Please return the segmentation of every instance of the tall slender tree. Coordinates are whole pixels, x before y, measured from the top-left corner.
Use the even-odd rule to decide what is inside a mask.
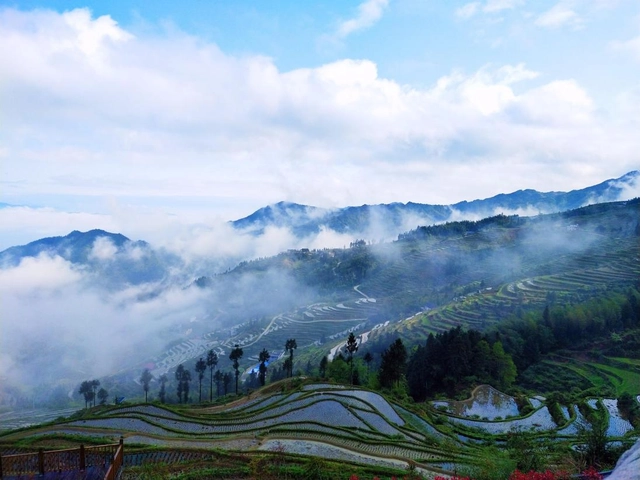
[[[188,403],[189,401],[190,382],[192,378],[191,379],[191,374],[189,370],[185,369],[183,376],[183,389],[184,403]]]
[[[266,363],[270,357],[269,353],[264,347],[261,353],[260,351],[259,358],[260,363],[259,368],[259,381],[261,386],[264,386],[266,381],[266,376],[267,370]]]
[[[324,378],[326,375],[328,360],[327,356],[323,356],[319,364],[319,371],[320,377]]]
[[[212,349],[208,351],[206,363],[210,370],[210,396],[209,401],[212,402],[213,396],[213,372],[216,367],[218,363],[218,357],[214,350]],[[218,394],[219,396],[219,391]]]
[[[346,343],[346,348],[348,355],[348,361],[350,368],[350,383],[353,384],[353,357],[354,353],[358,351],[358,344],[353,332],[350,332],[348,339]]]
[[[182,404],[183,392],[184,385],[183,382],[183,376],[185,371],[184,367],[181,363],[177,368],[175,374],[175,378],[177,382],[177,392],[178,402]]]
[[[214,379],[216,380],[217,391],[217,395],[219,398],[221,394],[220,389],[220,384],[222,380],[223,382],[224,374],[219,370],[217,370],[214,375]]]
[[[367,365],[367,373],[369,374],[370,369],[370,365],[373,360],[373,357],[371,353],[370,352],[366,352],[363,358],[363,359]]]
[[[223,376],[223,384],[225,392],[225,396],[228,392],[229,385],[232,379],[232,374],[229,372],[225,372]]]
[[[85,409],[87,409],[89,404],[90,403],[92,399],[93,391],[92,385],[90,381],[83,381],[80,386],[79,393],[83,395],[85,402]]]
[[[284,371],[284,376],[288,378],[290,374],[292,362],[291,358],[286,358],[283,363],[282,368],[283,373]]]
[[[168,382],[168,378],[166,374],[163,373],[159,378],[160,388],[158,397],[159,397],[160,402],[164,404],[166,400],[166,383]]]
[[[203,402],[202,401],[202,382],[207,366],[206,362],[202,357],[196,362],[195,367],[195,369],[198,375],[199,385],[199,403]]]
[[[140,381],[142,384],[145,395],[145,403],[147,403],[148,394],[150,383],[153,378],[153,376],[150,372],[148,368],[145,368],[142,373],[141,378],[140,376]]]
[[[96,379],[91,381],[92,393],[93,406],[96,407],[97,390],[100,385],[100,381]]]
[[[239,366],[239,361],[241,357],[242,359],[243,354],[243,350],[236,344],[234,348],[230,354],[229,359],[233,361],[233,366],[235,373],[235,392],[237,396],[238,390]]]
[[[182,364],[177,367],[175,374],[175,377],[178,383],[177,389],[177,393],[178,399],[180,403],[187,403],[189,400],[189,393],[190,387],[189,383],[191,380],[191,374],[189,370],[185,369]]]
[[[292,338],[293,339],[287,339],[285,345],[285,350],[290,353],[289,354],[289,359],[290,361],[288,365],[289,367],[289,377],[293,377],[293,360],[294,352],[293,354],[294,349],[297,349],[297,345],[296,340]]]

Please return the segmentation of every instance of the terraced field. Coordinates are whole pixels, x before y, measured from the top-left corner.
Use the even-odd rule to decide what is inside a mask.
[[[254,397],[228,407],[180,408],[150,404],[128,405],[104,409],[82,419],[62,422],[42,427],[16,431],[0,436],[0,444],[9,444],[30,439],[35,442],[72,435],[76,442],[83,437],[112,441],[123,435],[126,444],[145,445],[187,451],[193,450],[270,451],[276,446],[284,452],[343,459],[349,462],[405,468],[411,463],[424,473],[445,472],[480,462],[478,439],[504,441],[507,434],[515,429],[533,430],[544,436],[557,430],[563,440],[571,442],[577,431],[577,423],[584,420],[577,408],[562,408],[566,419],[560,429],[554,422],[546,406],[538,398],[533,412],[523,417],[518,415],[514,399],[487,386],[479,388],[463,407],[452,403],[450,412],[444,412],[435,405],[428,415],[412,412],[389,401],[376,392],[326,384],[306,384],[293,391],[257,392]],[[591,407],[606,409],[610,420],[609,435],[619,439],[637,434],[628,422],[620,417],[614,399],[593,400],[589,402]],[[162,457],[164,462],[183,461],[189,454],[168,455]],[[488,413],[492,420],[476,418],[483,412]],[[514,418],[498,419],[499,413],[505,416],[514,414]]]
[[[481,330],[513,313],[519,308],[535,307],[542,309],[549,301],[549,295],[553,295],[555,299],[579,299],[599,290],[619,286],[632,285],[640,276],[640,261],[630,262],[629,259],[640,259],[640,246],[635,238],[610,240],[601,252],[590,254],[562,255],[550,262],[540,264],[532,260],[529,270],[524,260],[520,266],[524,275],[519,279],[503,283],[487,268],[487,272],[474,278],[483,280],[485,285],[494,285],[479,289],[454,297],[453,301],[418,316],[406,319],[402,328],[411,328],[412,324],[419,325],[428,332],[437,333],[459,326]],[[415,290],[419,278],[415,277],[408,282],[406,288]],[[529,274],[547,270],[556,270],[562,273],[538,275]],[[378,279],[379,288],[383,291],[383,280]],[[428,258],[429,252],[424,251],[424,259]]]
[[[375,340],[376,336],[388,334],[399,336],[413,345],[423,342],[429,333],[443,332],[457,326],[482,330],[517,312],[528,309],[542,310],[545,305],[584,301],[607,289],[634,285],[640,277],[640,245],[634,230],[637,223],[638,206],[622,202],[605,206],[595,206],[564,214],[486,223],[482,228],[389,243],[368,245],[362,249],[345,249],[335,252],[312,251],[298,256],[295,252],[244,265],[242,271],[259,273],[270,268],[280,268],[306,285],[312,286],[341,270],[340,265],[366,257],[366,273],[353,282],[340,278],[335,289],[319,289],[314,296],[305,297],[285,311],[270,311],[260,318],[234,317],[234,327],[209,331],[204,321],[197,333],[186,334],[145,364],[156,378],[181,364],[189,366],[211,349],[217,352],[222,370],[228,367],[228,354],[235,344],[245,350],[240,367],[247,373],[257,366],[259,352],[265,347],[277,360],[284,355],[284,344],[288,338],[296,338],[299,358],[316,367],[322,357],[345,340],[351,331]],[[373,323],[385,326],[372,331]],[[134,375],[139,376],[140,364]]]
[[[604,363],[577,361],[574,359],[556,356],[557,360],[546,362],[557,368],[571,370],[586,379],[594,386],[600,388],[608,388],[612,394],[618,396],[624,393],[628,393],[632,395],[636,395],[640,388],[640,366],[634,364],[634,359],[606,359]]]
[[[157,377],[178,365],[206,355],[209,350],[213,349],[221,359],[225,359],[236,344],[244,349],[244,359],[257,365],[259,352],[265,347],[276,357],[284,354],[283,348],[287,339],[295,338],[299,348],[320,343],[321,339],[329,342],[347,337],[348,332],[362,330],[368,318],[376,312],[376,299],[354,293],[354,298],[336,303],[318,303],[299,308],[293,311],[279,314],[261,324],[239,325],[231,329],[210,332],[200,337],[186,339],[174,344],[166,351],[149,360],[153,367],[150,372]]]

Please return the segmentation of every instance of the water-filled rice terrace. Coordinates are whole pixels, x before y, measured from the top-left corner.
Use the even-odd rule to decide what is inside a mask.
[[[504,440],[507,434],[515,429],[531,430],[541,435],[558,432],[562,441],[573,441],[577,424],[583,417],[576,406],[562,408],[566,417],[560,426],[555,423],[542,399],[532,402],[534,410],[526,416],[520,416],[513,398],[487,386],[477,388],[472,398],[465,402],[440,403],[419,411],[412,411],[390,402],[376,392],[325,384],[309,384],[292,391],[281,390],[263,394],[259,391],[230,405],[202,408],[153,405],[149,404],[113,407],[84,418],[11,433],[0,438],[4,442],[27,438],[39,440],[58,435],[98,438],[111,441],[123,436],[126,444],[150,445],[175,449],[212,449],[252,451],[269,450],[275,445],[289,453],[338,457],[357,463],[394,465],[404,468],[410,461],[424,471],[447,472],[461,465],[472,465],[480,460],[478,443],[484,440]],[[621,417],[613,399],[592,399],[587,408],[606,409],[610,423],[609,434],[618,439],[635,435],[631,425]]]
[[[201,356],[205,356],[208,350],[213,349],[221,359],[226,357],[235,344],[244,349],[246,358],[257,363],[260,350],[265,347],[272,353],[281,351],[287,339],[295,338],[299,347],[315,344],[322,340],[329,341],[346,337],[347,332],[364,326],[369,316],[376,312],[376,300],[372,298],[354,298],[336,303],[316,303],[276,315],[260,324],[244,324],[225,331],[216,331],[182,340],[150,360],[154,366],[152,373],[157,376],[180,364]]]

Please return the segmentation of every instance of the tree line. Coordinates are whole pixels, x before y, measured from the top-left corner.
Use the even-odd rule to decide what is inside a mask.
[[[213,350],[209,350],[206,357],[200,357],[194,364],[195,377],[198,382],[198,402],[203,403],[203,382],[209,369],[209,396],[208,400],[212,403],[214,396],[214,384],[217,397],[231,393],[230,386],[235,376],[235,394],[239,394],[240,362],[244,353],[240,345],[235,345],[228,356],[232,363],[233,372],[224,372],[216,368],[219,362],[218,354]],[[191,386],[194,379],[191,371],[183,364],[179,364],[174,373],[177,403],[187,403],[192,401],[191,392]],[[144,392],[145,403],[148,403],[152,380],[157,380],[159,387],[157,399],[162,403],[168,403],[167,388],[170,379],[166,373],[161,375],[156,379],[148,368],[144,368],[139,380]],[[263,349],[259,354],[259,363],[257,373],[252,371],[246,383],[247,387],[265,386],[266,382],[269,361],[271,356],[267,349]],[[100,404],[105,404],[108,395],[106,391],[103,399],[102,389],[96,394],[95,390],[101,383],[97,380],[82,382],[79,392],[85,397],[85,408],[95,405],[95,398],[100,399]],[[288,355],[283,364],[283,372],[288,377],[293,377],[294,351],[297,347],[296,339],[292,338],[286,340],[285,349]]]
[[[351,333],[343,349],[346,355],[338,354],[331,362],[325,356],[316,369],[318,376],[343,383],[366,384],[370,389],[395,388],[408,394],[417,402],[443,394],[452,397],[479,384],[486,383],[507,391],[515,382],[519,373],[541,361],[543,355],[569,347],[574,348],[603,336],[612,339],[607,355],[640,358],[640,335],[628,335],[621,342],[622,334],[640,328],[640,293],[634,287],[623,291],[610,291],[605,295],[572,305],[547,305],[542,311],[525,313],[511,317],[484,333],[455,327],[445,332],[429,335],[424,344],[411,346],[409,354],[400,340],[387,337],[367,343],[366,351],[360,359],[354,357],[357,347],[350,351],[355,341]],[[631,416],[640,415],[634,408]],[[379,348],[387,341],[385,351]]]
[[[618,291],[574,305],[547,305],[541,313],[530,312],[510,317],[485,333],[456,327],[444,332],[429,335],[425,343],[407,350],[401,339],[386,338],[388,347],[379,348],[382,341],[368,343],[363,355],[356,356],[361,346],[352,331],[337,356],[330,361],[325,355],[315,367],[308,363],[305,372],[342,383],[367,386],[374,389],[394,389],[398,392],[409,395],[416,401],[423,401],[440,393],[453,396],[478,384],[487,383],[504,390],[513,384],[519,373],[540,361],[543,355],[604,335],[618,336],[621,331],[640,327],[640,293],[634,288]],[[235,394],[239,393],[240,361],[243,356],[243,349],[236,344],[228,356],[232,363],[233,372],[223,372],[217,368],[219,357],[212,349],[194,365],[198,386],[198,401],[203,402],[203,383],[208,369],[209,402],[213,401],[215,388],[218,397],[230,393],[229,386],[235,377]],[[294,352],[297,348],[296,339],[290,338],[285,341],[285,357],[280,369],[271,369],[271,381],[292,377],[294,373]],[[176,396],[178,403],[191,402],[191,372],[182,364],[175,370]],[[245,382],[245,388],[256,388],[266,384],[270,353],[264,348],[259,354],[258,370],[252,370]],[[103,404],[109,395],[104,389],[97,390],[100,381],[84,381],[80,388],[86,407],[98,400]],[[167,385],[170,379],[164,374],[157,379],[159,385],[158,400],[163,403],[167,402]],[[140,379],[147,403],[150,384],[154,379],[149,370],[145,368]],[[633,343],[628,351],[612,352],[620,356],[640,357],[640,349]],[[615,348],[622,349],[627,348],[623,342]]]

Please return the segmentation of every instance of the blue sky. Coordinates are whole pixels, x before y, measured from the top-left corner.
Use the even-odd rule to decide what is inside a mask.
[[[242,217],[262,206],[282,200],[328,207],[388,202],[452,203],[521,189],[572,190],[617,177],[640,167],[640,3],[634,0],[490,0],[459,2],[420,0],[206,2],[190,0],[179,2],[149,1],[0,1],[0,202],[29,207],[0,209],[0,247],[50,234],[101,227],[138,237],[163,237],[157,233],[176,224],[208,223]]]

